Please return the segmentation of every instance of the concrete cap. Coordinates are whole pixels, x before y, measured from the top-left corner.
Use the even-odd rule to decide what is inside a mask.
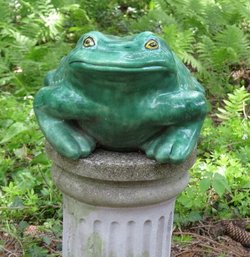
[[[61,168],[77,175],[89,178],[111,181],[141,181],[156,180],[174,176],[177,170],[182,173],[190,169],[195,162],[196,154],[195,150],[190,157],[184,162],[178,165],[170,164],[161,164],[146,157],[145,153],[137,152],[116,152],[98,149],[88,157],[77,160],[72,160],[64,157],[59,154],[47,143],[46,146],[46,150],[49,156],[57,166]]]
[[[196,153],[194,152],[186,161],[179,165],[167,164],[160,164],[153,160],[148,159],[143,153],[135,152],[126,153],[106,151],[101,149],[98,149],[88,157],[77,160],[71,160],[61,156],[47,143],[46,149],[49,156],[53,161],[53,166],[52,173],[54,181],[64,194],[68,195],[79,201],[93,205],[99,206],[118,207],[130,207],[150,205],[162,202],[175,197],[185,188],[188,182],[188,170],[194,164]]]

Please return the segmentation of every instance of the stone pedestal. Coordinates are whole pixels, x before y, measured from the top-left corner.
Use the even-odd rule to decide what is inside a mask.
[[[63,242],[63,257],[170,257],[174,205],[176,196],[184,189],[188,182],[188,169],[193,165],[195,158],[194,152],[185,162],[180,165],[161,164],[149,159],[143,153],[121,153],[98,150],[88,158],[73,161],[60,156],[49,145],[46,150],[53,161],[52,173],[54,181],[63,193],[64,201]]]

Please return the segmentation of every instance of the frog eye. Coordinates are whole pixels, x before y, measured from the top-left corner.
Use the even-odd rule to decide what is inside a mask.
[[[83,45],[85,47],[91,47],[95,45],[95,42],[93,38],[89,36],[89,38],[88,36],[85,40],[84,38]]]
[[[150,50],[154,50],[159,48],[158,42],[156,40],[152,39],[151,39],[147,41],[145,45],[145,48]]]

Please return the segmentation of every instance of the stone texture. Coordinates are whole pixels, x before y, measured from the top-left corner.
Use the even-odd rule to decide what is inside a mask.
[[[89,204],[113,207],[135,207],[154,204],[165,201],[174,197],[185,188],[188,182],[188,174],[186,171],[193,165],[195,158],[195,152],[183,163],[179,165],[167,164],[160,164],[153,160],[148,159],[143,153],[122,153],[98,150],[88,158],[73,161],[61,156],[47,144],[47,152],[54,163],[53,168],[53,178],[58,187],[67,195],[78,200]]]
[[[98,149],[88,157],[77,160],[73,160],[63,157],[55,151],[53,149],[48,143],[46,149],[48,154],[55,164],[63,169],[80,176],[96,179],[111,181],[142,181],[162,179],[167,177],[169,178],[175,176],[176,172],[185,172],[194,164],[196,153],[195,150],[190,157],[184,162],[178,165],[170,164],[161,164],[146,157],[145,153],[137,152],[115,152]]]
[[[64,199],[63,257],[170,257],[174,205],[176,196],[184,189],[188,182],[188,175],[187,170],[193,165],[195,158],[195,152],[183,163],[179,165],[167,164],[161,164],[149,159],[143,153],[121,153],[99,150],[87,158],[74,161],[63,157],[53,150],[50,145],[46,145],[47,151],[53,162],[52,174],[56,185],[62,190]]]

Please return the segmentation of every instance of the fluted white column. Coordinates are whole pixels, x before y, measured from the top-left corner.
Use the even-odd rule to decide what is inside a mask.
[[[64,241],[66,244],[63,248],[63,256],[88,257],[165,257],[169,256],[171,243],[171,238],[174,204],[174,198],[159,204],[141,207],[123,208],[97,207],[93,209],[93,206],[77,201],[68,196],[64,196]]]
[[[47,151],[53,162],[53,168],[52,173],[54,181],[63,193],[64,200],[63,223],[63,257],[170,257],[170,252],[174,207],[176,196],[184,189],[188,182],[187,170],[191,167],[195,159],[194,152],[190,158],[180,165],[160,164],[147,158],[141,153],[117,153],[99,150],[87,158],[75,161],[64,158],[55,152],[51,147],[47,145]]]

